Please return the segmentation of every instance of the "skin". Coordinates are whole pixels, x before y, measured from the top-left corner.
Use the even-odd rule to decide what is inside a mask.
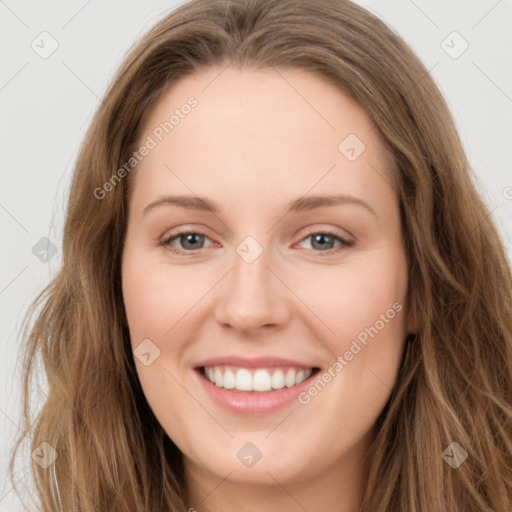
[[[412,331],[405,314],[408,272],[396,195],[390,184],[390,164],[384,146],[364,111],[332,84],[315,75],[298,69],[233,69],[211,68],[182,79],[169,89],[150,114],[140,139],[141,143],[192,95],[199,103],[139,164],[132,175],[128,223],[122,263],[123,293],[133,349],[148,338],[161,352],[148,367],[135,358],[138,375],[147,400],[165,431],[183,453],[191,507],[199,511],[324,511],[355,512],[360,504],[367,467],[363,458],[371,438],[370,429],[389,398],[397,377],[406,334]],[[278,412],[254,417],[229,412],[212,401],[202,387],[192,366],[202,359],[228,355],[251,357],[273,356],[305,361],[326,371],[366,327],[372,326],[397,301],[404,308],[305,406],[296,401]],[[300,196],[349,194],[368,202],[375,214],[356,204],[341,204],[285,214],[286,204]],[[191,210],[167,203],[143,213],[143,208],[167,194],[207,197],[218,205],[219,213]],[[358,158],[350,162],[337,147],[352,132],[367,146]],[[264,250],[250,265],[235,250],[249,234]],[[253,443],[264,455],[252,468],[243,466],[236,454],[247,442]],[[328,231],[356,244],[346,248],[336,239],[330,239],[323,250],[311,235]],[[162,242],[178,231],[206,233],[188,246],[186,237],[176,237],[166,247]],[[185,252],[174,254],[169,247]]]

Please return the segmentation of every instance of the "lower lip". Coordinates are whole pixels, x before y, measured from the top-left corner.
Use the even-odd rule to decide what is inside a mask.
[[[201,384],[213,401],[232,412],[243,414],[245,415],[250,414],[259,415],[272,413],[282,408],[296,400],[298,395],[309,387],[317,372],[313,372],[311,376],[307,379],[299,384],[289,388],[284,388],[263,393],[248,393],[237,391],[235,392],[216,386],[207,379],[201,374],[201,370],[195,370]]]

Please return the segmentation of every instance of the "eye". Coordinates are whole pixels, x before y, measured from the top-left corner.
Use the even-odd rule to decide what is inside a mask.
[[[352,247],[354,245],[354,241],[349,241],[334,233],[322,231],[311,233],[301,240],[301,243],[311,238],[311,245],[313,249],[320,249],[316,252],[322,252],[328,254],[336,253],[341,251],[348,247]],[[336,248],[332,247],[337,240],[341,244]]]
[[[195,231],[182,231],[172,235],[163,241],[162,244],[172,252],[182,254],[204,248],[204,240],[208,238],[206,234]],[[173,244],[174,240],[179,240],[182,249],[177,249]]]
[[[190,254],[198,250],[205,248],[204,244],[205,240],[209,240],[209,237],[204,233],[196,231],[183,231],[172,234],[160,243],[173,253],[182,254]],[[329,254],[336,253],[353,246],[355,242],[349,241],[334,233],[322,231],[311,233],[302,239],[301,242],[311,239],[312,241],[311,245],[314,251]],[[176,247],[174,242],[178,241],[181,247]],[[333,246],[337,240],[339,243],[338,248]]]

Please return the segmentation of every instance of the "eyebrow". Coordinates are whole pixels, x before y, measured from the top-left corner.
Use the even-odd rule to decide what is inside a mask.
[[[355,204],[363,207],[378,218],[376,211],[365,201],[356,197],[344,194],[337,195],[308,196],[296,199],[288,203],[286,207],[286,213],[307,211],[326,206],[349,204]],[[219,208],[214,202],[206,198],[202,198],[197,196],[165,196],[156,200],[145,207],[143,211],[144,215],[154,208],[163,205],[175,205],[186,209],[209,212],[215,214],[219,214]]]

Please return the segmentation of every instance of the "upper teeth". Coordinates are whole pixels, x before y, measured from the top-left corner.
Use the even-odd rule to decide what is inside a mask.
[[[234,389],[242,391],[269,391],[272,389],[280,389],[285,387],[291,387],[300,383],[307,379],[312,373],[312,368],[306,369],[293,368],[277,369],[254,369],[250,370],[245,368],[234,369],[220,366],[204,367],[204,373],[207,379],[218,387],[223,387],[226,389]]]

